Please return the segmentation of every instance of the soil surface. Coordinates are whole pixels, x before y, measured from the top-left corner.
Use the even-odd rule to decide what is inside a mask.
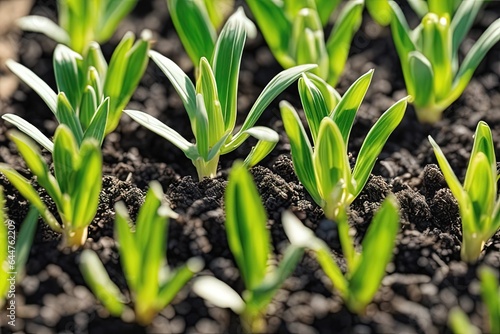
[[[401,204],[401,226],[393,259],[378,293],[363,315],[354,315],[346,309],[339,295],[312,255],[307,253],[276,295],[267,311],[268,332],[319,333],[450,333],[447,321],[449,310],[458,304],[470,317],[473,324],[487,332],[485,308],[479,295],[478,267],[485,264],[500,273],[500,231],[486,245],[484,254],[476,265],[468,265],[460,261],[461,228],[457,205],[438,167],[426,136],[431,135],[440,146],[459,177],[463,180],[478,120],[485,120],[492,129],[497,152],[500,148],[500,45],[496,45],[482,62],[464,93],[445,113],[444,119],[434,126],[420,125],[410,105],[403,121],[387,142],[364,190],[351,206],[350,220],[358,245],[381,201],[392,191]],[[115,202],[124,200],[132,218],[138,213],[150,180],[159,180],[178,219],[170,221],[168,236],[168,260],[171,267],[181,265],[194,256],[201,256],[207,265],[201,275],[214,275],[242,293],[244,286],[225,238],[223,197],[229,169],[235,159],[243,159],[254,143],[250,140],[233,153],[222,156],[217,178],[197,181],[195,168],[181,151],[124,115],[116,131],[108,136],[103,144],[104,176],[99,210],[91,226],[85,247],[96,251],[114,282],[127,294],[127,287],[121,267],[113,231]],[[52,333],[204,333],[241,332],[239,317],[229,310],[217,308],[196,296],[188,285],[146,328],[110,316],[89,290],[78,268],[80,251],[59,250],[60,237],[40,221],[23,279],[16,289],[17,318],[15,327],[8,326],[5,309],[0,311],[1,332]],[[268,225],[277,262],[288,243],[281,224],[281,213],[288,208],[331,247],[342,267],[343,259],[335,223],[324,218],[322,211],[312,200],[294,174],[290,154],[290,146],[279,115],[278,102],[285,99],[300,110],[300,101],[295,83],[270,105],[258,123],[279,131],[280,142],[272,153],[251,171],[269,216]],[[406,95],[403,78],[389,28],[380,28],[366,14],[360,30],[355,36],[349,60],[338,88],[341,95],[361,75],[374,68],[373,81],[354,124],[348,151],[355,158],[367,133],[378,117],[396,101]],[[121,25],[112,40],[102,46],[107,60],[123,35],[128,29],[138,34],[145,28],[152,29],[156,41],[154,49],[175,61],[192,77],[192,66],[172,26],[164,0],[143,1]],[[187,116],[176,92],[155,63],[151,62],[128,108],[145,111],[171,126],[187,138],[193,138]],[[238,107],[240,124],[263,88],[281,70],[260,35],[246,43],[241,68]],[[0,114],[13,113],[27,119],[48,135],[55,133],[56,121],[43,101],[22,83],[18,89],[1,95]],[[41,34],[11,32],[12,36],[17,36],[18,59],[55,88],[51,56],[56,44]],[[6,135],[10,125],[0,121],[0,161],[10,164],[27,177],[32,176]],[[5,189],[9,217],[19,227],[30,207],[4,177],[0,175],[0,183]],[[491,2],[482,12],[460,51],[463,56],[489,24],[500,16],[500,2]],[[55,0],[37,0],[30,13],[56,18]],[[7,72],[0,66],[2,83]]]

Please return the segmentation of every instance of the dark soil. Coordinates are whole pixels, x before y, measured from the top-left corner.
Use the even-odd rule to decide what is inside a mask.
[[[402,123],[391,136],[379,158],[367,186],[351,207],[350,222],[356,231],[356,242],[360,242],[375,212],[389,192],[393,192],[400,202],[402,219],[393,261],[388,267],[382,286],[363,316],[352,314],[344,306],[338,294],[311,254],[306,254],[292,275],[278,292],[267,310],[268,332],[325,333],[441,333],[450,331],[447,324],[448,311],[458,304],[483,331],[487,331],[485,308],[479,296],[478,266],[489,265],[498,273],[500,266],[500,233],[496,234],[485,247],[484,255],[477,265],[468,265],[460,261],[461,228],[457,205],[435,161],[427,136],[431,135],[439,144],[460,178],[464,177],[477,121],[484,120],[491,126],[498,154],[500,147],[500,45],[496,45],[483,61],[462,97],[446,111],[444,119],[434,126],[420,125],[410,105]],[[119,128],[105,139],[103,150],[104,166],[103,189],[98,213],[91,226],[86,247],[98,253],[114,282],[127,294],[127,289],[113,235],[114,203],[124,200],[132,218],[136,217],[151,179],[160,182],[173,209],[179,214],[179,218],[170,221],[168,236],[168,261],[171,266],[177,266],[194,256],[201,256],[207,264],[201,275],[214,275],[241,292],[244,288],[226,240],[223,198],[229,169],[235,159],[243,159],[254,144],[251,140],[235,152],[221,157],[220,170],[216,178],[197,182],[194,166],[176,147],[123,116]],[[1,332],[50,333],[54,332],[75,333],[216,333],[241,331],[239,317],[227,309],[219,309],[205,302],[190,291],[189,285],[146,328],[111,317],[89,290],[78,269],[80,250],[73,253],[59,249],[60,237],[51,231],[40,221],[26,269],[26,275],[16,289],[17,320],[15,327],[8,326],[5,310],[0,311]],[[258,124],[270,126],[280,133],[280,144],[252,173],[269,216],[268,225],[277,261],[288,243],[281,224],[281,213],[289,208],[309,227],[332,248],[341,265],[343,261],[335,223],[326,219],[296,178],[290,158],[290,146],[279,115],[278,102],[285,99],[300,109],[296,85],[291,85],[264,113]],[[376,69],[373,81],[354,124],[349,150],[355,158],[364,138],[377,118],[391,105],[406,94],[401,71],[389,29],[378,27],[367,15],[360,30],[356,35],[348,63],[338,89],[341,94],[361,75],[370,69]],[[154,49],[172,59],[192,76],[192,67],[177,37],[168,15],[164,0],[141,1],[130,17],[125,20],[112,40],[102,48],[108,58],[125,31],[131,30],[138,34],[146,27],[155,33]],[[146,74],[128,107],[151,113],[189,139],[193,137],[181,101],[161,71],[150,61]],[[262,37],[247,41],[240,76],[239,119],[243,119],[262,89],[281,69],[274,60]],[[8,98],[0,102],[0,114],[13,113],[29,120],[48,135],[52,135],[56,126],[53,116],[40,98],[24,84]],[[56,43],[39,34],[23,33],[18,43],[19,60],[55,88],[51,56]],[[0,184],[5,188],[9,218],[19,227],[28,210],[28,204],[4,177],[0,175]],[[7,162],[29,178],[30,172],[5,134],[10,125],[0,121],[0,162]],[[461,50],[465,52],[492,21],[500,16],[500,2],[491,2],[482,13]],[[55,1],[41,0],[35,3],[31,13],[55,18]]]

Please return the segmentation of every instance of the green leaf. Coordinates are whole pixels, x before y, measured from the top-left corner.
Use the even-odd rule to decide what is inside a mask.
[[[448,324],[449,326],[455,334],[465,333],[476,334],[481,334],[481,332],[476,326],[472,325],[466,314],[458,307],[460,306],[456,306],[450,310],[448,320]]]
[[[314,170],[313,159],[313,150],[303,126],[297,113],[293,107],[287,101],[282,101],[280,104],[281,115],[283,120],[284,127],[290,142],[291,148],[291,153],[295,172],[300,181],[304,186],[313,199],[318,205],[322,205],[322,199],[318,189],[318,185]]]
[[[39,214],[35,206],[31,205],[29,210],[21,226],[16,242],[16,259],[15,270],[17,274],[16,277],[16,281],[20,281],[24,277],[25,273],[25,266],[27,262],[30,252],[37,226]]]
[[[302,73],[316,67],[316,65],[300,65],[281,72],[272,79],[260,94],[250,111],[242,126],[231,142],[227,145],[230,149],[225,152],[228,152],[237,148],[244,140],[244,132],[253,127],[261,115],[264,111],[274,99],[296,80],[299,78]]]
[[[305,74],[315,87],[320,91],[322,96],[325,101],[328,110],[328,114],[330,114],[339,102],[341,98],[340,94],[330,85],[326,81],[319,77],[309,72],[305,73]]]
[[[310,129],[313,142],[317,139],[320,123],[323,118],[329,115],[330,111],[328,107],[321,91],[304,73],[298,82],[300,98],[303,106],[305,115]]]
[[[341,1],[342,0],[315,0],[317,10],[320,16],[323,27],[327,24],[330,17],[332,13],[339,5]]]
[[[267,268],[267,262],[270,251],[269,233],[266,228],[267,217],[258,192],[247,169],[241,162],[237,162],[233,166],[228,179],[228,183],[225,194],[226,220],[226,230],[229,246],[239,268],[247,290],[253,290],[261,283],[265,276]]]
[[[359,78],[351,85],[335,108],[330,116],[337,125],[341,133],[344,143],[349,143],[349,137],[356,114],[365,96],[373,76],[373,70],[370,70]]]
[[[83,141],[92,138],[94,138],[98,143],[101,147],[105,136],[106,126],[108,118],[109,110],[109,98],[106,98],[97,109],[87,129],[84,134]]]
[[[237,110],[237,102],[238,80],[239,76],[241,59],[246,38],[246,23],[247,19],[242,8],[240,8],[227,21],[222,30],[216,43],[212,59],[212,66],[224,120],[225,130],[232,131],[235,125]]]
[[[395,197],[391,195],[386,198],[375,215],[362,242],[362,251],[357,268],[352,274],[349,284],[349,288],[350,292],[348,302],[348,307],[354,312],[362,312],[366,306],[370,303],[378,289],[385,274],[385,269],[387,265],[391,260],[395,243],[395,239],[399,228],[399,215],[397,202]]]
[[[431,62],[419,51],[413,51],[408,54],[409,74],[414,85],[414,86],[419,88],[412,96],[414,100],[414,104],[418,114],[419,108],[424,108],[433,104],[435,100],[434,91],[434,78],[435,76],[433,71]],[[423,111],[427,113],[431,111]]]
[[[123,109],[129,101],[137,87],[146,69],[149,60],[148,53],[150,49],[152,36],[150,31],[147,30],[142,33],[141,37],[128,51],[125,56],[127,58],[126,67],[122,69],[125,73],[119,94],[116,99],[110,99],[110,110],[108,118],[107,134],[115,129],[119,122]]]
[[[451,22],[450,29],[452,32],[452,51],[453,63],[458,63],[458,52],[460,45],[468,33],[474,22],[477,15],[483,4],[482,0],[477,1],[462,1],[459,7],[453,17]]]
[[[105,2],[105,6],[104,11],[99,17],[100,19],[97,26],[95,30],[96,34],[96,38],[99,42],[103,42],[109,40],[116,31],[116,29],[119,24],[132,10],[135,6],[139,0],[135,0],[119,1],[110,0]]]
[[[178,133],[174,130],[161,122],[152,116],[149,115],[144,112],[133,110],[124,110],[124,114],[125,113],[137,122],[150,130],[155,133],[161,136],[169,141],[184,152],[190,159],[197,158],[187,155],[194,149],[194,145],[189,142],[185,139]]]
[[[359,152],[353,172],[353,177],[355,181],[355,187],[354,198],[361,192],[369,177],[377,158],[379,155],[389,136],[400,123],[404,116],[406,110],[408,97],[405,97],[397,102],[384,113],[374,125],[369,132]]]
[[[82,96],[78,117],[80,121],[83,131],[86,131],[90,124],[92,118],[97,109],[97,96],[95,90],[91,85],[87,85],[84,90]]]
[[[242,314],[246,307],[245,303],[238,293],[227,284],[211,276],[202,276],[193,280],[192,290],[201,297],[220,308],[230,308],[237,314]]]
[[[467,172],[470,176],[470,183],[469,188],[465,188],[466,191],[472,204],[474,219],[471,220],[472,226],[465,226],[467,222],[462,222],[463,228],[463,233],[476,234],[474,233],[482,234],[490,226],[484,226],[484,222],[485,218],[490,216],[493,212],[496,198],[496,165],[494,169],[483,152],[479,152],[472,157]]]
[[[316,64],[319,66],[312,70],[317,75],[326,79],[328,75],[328,57],[323,30],[319,15],[315,9],[309,8],[302,8],[296,15],[293,21],[292,34],[288,52],[291,57],[294,58],[297,64],[306,64],[311,63]]]
[[[115,219],[115,231],[120,251],[120,259],[130,291],[137,291],[138,282],[141,272],[141,261],[138,243],[134,233],[130,229],[129,225],[131,225],[129,216],[126,208],[124,202],[119,202],[115,204],[115,210],[116,214]]]
[[[26,67],[12,60],[8,59],[6,62],[6,66],[17,76],[26,84],[36,92],[44,101],[53,113],[57,116],[57,94],[52,90],[48,84],[47,84],[33,72]]]
[[[161,285],[159,292],[156,298],[157,302],[158,309],[160,310],[166,307],[174,298],[177,294],[187,283],[193,276],[195,274],[202,270],[204,266],[204,261],[200,258],[190,258],[186,264],[175,270],[173,274],[169,277],[168,281]]]
[[[487,312],[489,317],[489,331],[492,333],[496,333],[500,332],[500,290],[498,280],[494,272],[491,268],[487,267],[481,267],[479,271],[479,275],[481,280],[481,293],[482,299],[485,304],[487,308]]]
[[[70,195],[73,211],[72,223],[74,227],[78,228],[88,226],[96,214],[99,201],[99,196],[102,185],[102,160],[100,148],[97,142],[91,139],[83,142],[81,146],[79,157],[80,163],[76,168],[73,180],[74,184],[73,191]]]
[[[261,285],[260,285],[255,289],[249,292],[249,298],[246,298],[249,308],[265,311],[266,308],[278,290],[283,284],[288,277],[292,274],[300,260],[302,259],[304,252],[304,248],[293,245],[287,246],[287,248],[282,259],[277,268],[267,275]]]
[[[475,158],[480,152],[485,155],[489,164],[491,168],[491,172],[496,179],[496,161],[495,150],[491,130],[487,124],[483,121],[480,121],[477,126],[474,136],[474,141],[466,174],[464,184],[464,189],[468,192],[475,182],[474,177],[478,175],[472,174],[472,170],[471,166]],[[496,195],[496,189],[495,192]]]
[[[215,47],[216,33],[215,29],[210,20],[203,1],[169,0],[167,0],[171,18],[182,44],[194,65],[197,66],[200,62],[201,57],[211,58]]]
[[[114,108],[119,106],[121,93],[127,77],[127,71],[129,64],[129,54],[134,43],[135,35],[131,32],[127,32],[118,45],[112,55],[106,75],[105,83],[103,89],[104,95],[110,97],[110,111],[113,112]],[[112,125],[116,125],[109,122],[108,125],[108,131],[112,130]],[[117,123],[118,121],[113,119],[113,123]]]
[[[50,174],[48,166],[44,160],[40,151],[28,137],[18,132],[13,131],[9,133],[9,137],[16,145],[18,150],[23,157],[27,165],[36,176],[38,182],[47,192],[53,199],[59,209],[63,208],[61,191],[56,179]]]
[[[208,136],[208,146],[212,147],[224,135],[225,127],[221,105],[219,100],[215,78],[209,63],[205,57],[202,57],[200,61],[199,72],[199,76],[196,83],[196,88],[197,94],[201,94],[205,105],[208,121],[207,138]]]
[[[149,54],[151,58],[158,66],[167,77],[174,87],[182,101],[192,125],[194,121],[196,113],[196,91],[195,87],[188,76],[182,71],[182,69],[171,60],[154,51],[150,51]]]
[[[28,16],[22,17],[16,20],[17,26],[23,30],[42,33],[59,43],[68,45],[70,41],[70,37],[64,29],[60,27],[53,21],[46,17],[35,15]]]
[[[82,78],[79,72],[79,66],[83,61],[82,56],[64,45],[60,44],[56,47],[54,53],[53,64],[57,85],[59,92],[64,92],[70,104],[75,111],[80,104],[80,101],[83,88],[82,84],[85,78]]]
[[[81,253],[79,267],[86,282],[96,296],[113,316],[119,316],[123,313],[125,298],[121,293],[119,289],[110,278],[96,253],[92,250],[86,249]]]
[[[283,227],[287,236],[290,240],[292,245],[309,248],[315,252],[318,261],[326,275],[331,279],[336,289],[344,296],[346,296],[348,289],[348,284],[340,269],[330,254],[330,251],[324,242],[315,236],[313,231],[303,225],[299,219],[295,215],[288,211],[284,211],[282,218]]]
[[[202,95],[197,93],[197,110],[195,122],[194,126],[194,130],[196,141],[196,147],[200,156],[206,161],[208,156],[209,148],[209,127],[207,111],[205,107],[205,103]]]
[[[371,16],[379,25],[386,26],[390,24],[392,16],[392,11],[388,1],[386,0],[366,0],[365,3],[367,9]]]
[[[422,26],[421,34],[423,54],[428,58],[432,66],[434,77],[433,87],[434,93],[438,101],[446,98],[449,94],[451,87],[454,73],[452,71],[452,63],[450,60],[452,56],[451,34],[449,16],[439,16],[433,13],[428,13],[422,20],[421,28]],[[414,86],[419,88],[418,81]]]
[[[84,68],[90,69],[94,67],[97,72],[98,76],[97,76],[100,80],[100,84],[101,89],[95,92],[102,96],[102,91],[108,68],[108,65],[104,56],[98,43],[94,42],[90,42],[88,48],[87,54],[85,58],[85,64]]]
[[[45,205],[37,193],[35,189],[31,186],[30,182],[19,174],[19,173],[9,166],[5,164],[0,164],[0,171],[7,177],[10,182],[21,194],[24,197],[34,206],[35,206],[44,220],[55,232],[62,233],[62,227],[55,218]]]
[[[279,137],[278,133],[271,129],[266,127],[258,126],[250,129],[245,132],[258,140],[257,144],[253,147],[251,151],[243,163],[249,168],[254,166],[267,156],[274,148],[279,141]]]
[[[76,140],[80,144],[83,138],[83,131],[79,120],[75,112],[66,96],[64,92],[60,92],[58,95],[57,106],[57,112],[56,116],[60,124],[64,124],[70,129]]]
[[[288,54],[288,49],[291,37],[292,28],[292,24],[286,16],[282,6],[278,3],[274,1],[248,0],[246,2],[259,26],[261,32],[273,54],[283,68],[288,68],[296,65],[292,58]]]
[[[54,166],[54,170],[56,178],[62,193],[71,194],[76,185],[74,184],[73,175],[77,167],[79,151],[78,145],[70,129],[64,126],[58,126],[54,139],[54,150],[53,154]],[[88,185],[86,183],[84,187],[85,189]]]
[[[397,3],[393,1],[388,1],[391,7],[393,12],[391,23],[392,34],[395,46],[401,62],[401,65],[406,86],[408,93],[413,96],[417,90],[417,88],[411,80],[409,64],[407,58],[410,52],[415,51],[416,47],[411,37],[411,31],[404,15]]]
[[[451,191],[459,204],[460,205],[464,204],[468,200],[468,196],[465,190],[463,189],[461,184],[452,169],[444,154],[438,145],[430,135],[428,138],[434,150],[435,155],[439,165],[443,173],[445,179]]]
[[[53,150],[53,143],[37,128],[25,120],[18,116],[13,114],[4,114],[2,117],[3,119],[17,127],[19,130],[28,135],[38,143],[50,152],[54,151]]]
[[[348,2],[343,8],[337,19],[334,27],[326,43],[326,50],[328,54],[329,64],[329,71],[327,81],[330,85],[335,86],[338,81],[347,61],[352,40],[361,23],[363,8],[363,0],[354,0]]]
[[[500,39],[500,19],[498,19],[492,23],[470,50],[463,61],[458,72],[454,78],[452,90],[447,100],[450,104],[460,96],[469,82],[475,70],[487,53]]]
[[[429,12],[429,9],[426,1],[424,0],[408,0],[408,2],[412,8],[416,13],[419,17],[423,17],[425,14]]]
[[[320,195],[328,204],[331,200],[337,202],[338,198],[333,197],[335,188],[340,184],[344,183],[348,190],[350,190],[351,174],[350,168],[346,152],[346,147],[339,129],[335,122],[326,116],[321,122],[316,146],[313,155],[314,172],[315,172]],[[324,215],[329,215],[326,211]],[[331,219],[334,217],[327,217]]]

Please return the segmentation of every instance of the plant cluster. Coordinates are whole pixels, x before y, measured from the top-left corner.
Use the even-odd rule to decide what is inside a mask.
[[[86,242],[88,229],[97,211],[102,183],[102,142],[118,125],[123,111],[134,120],[178,147],[195,166],[200,180],[216,175],[220,156],[236,150],[251,136],[258,140],[244,161],[235,163],[229,175],[225,196],[226,232],[229,247],[240,272],[244,288],[242,294],[212,276],[205,275],[194,279],[193,290],[217,306],[230,308],[241,317],[245,331],[262,332],[266,330],[266,309],[276,292],[291,274],[307,249],[314,255],[351,312],[362,313],[375,296],[392,256],[399,225],[398,203],[392,194],[387,197],[375,215],[359,248],[355,247],[348,220],[349,206],[361,193],[387,140],[403,119],[408,103],[412,102],[420,122],[437,123],[443,111],[461,95],[483,57],[500,38],[500,20],[495,21],[484,33],[459,65],[459,49],[484,1],[430,0],[409,0],[422,23],[412,31],[398,5],[390,0],[366,0],[367,8],[379,24],[390,25],[409,96],[398,101],[383,113],[368,133],[351,168],[348,149],[351,130],[373,76],[373,69],[363,75],[341,96],[334,88],[345,66],[353,36],[360,24],[364,2],[359,0],[345,2],[326,42],[323,35],[334,10],[341,5],[341,0],[247,0],[248,5],[274,57],[285,69],[268,82],[238,128],[238,81],[246,38],[257,35],[256,25],[245,16],[243,8],[233,10],[234,0],[166,0],[174,26],[185,49],[195,67],[192,80],[174,61],[152,50],[152,33],[146,30],[137,41],[131,32],[125,35],[107,63],[99,44],[110,38],[119,23],[138,1],[92,0],[62,0],[58,2],[59,26],[46,18],[30,16],[18,21],[23,29],[42,32],[60,43],[54,50],[53,62],[57,92],[25,66],[10,60],[6,65],[43,99],[59,123],[52,140],[27,121],[12,113],[1,117],[18,128],[8,134],[39,185],[55,204],[57,215],[50,210],[46,197],[37,191],[32,181],[8,164],[0,164],[0,171],[31,205],[30,212],[21,226],[16,245],[16,271],[21,277],[39,216],[55,231],[62,234],[62,246],[76,250]],[[134,225],[122,202],[116,205],[115,229],[121,264],[131,297],[131,308],[124,294],[110,278],[97,254],[87,248],[80,255],[80,268],[89,287],[112,315],[147,325],[204,266],[202,259],[194,258],[173,271],[166,262],[168,220],[177,216],[166,203],[160,184],[152,181]],[[268,264],[274,256],[265,211],[248,169],[266,157],[279,141],[279,135],[271,128],[256,125],[260,117],[274,100],[296,80],[307,127],[302,122],[299,113],[289,102],[281,101],[280,112],[289,141],[295,173],[313,200],[337,226],[346,267],[343,271],[327,245],[287,210],[282,216],[282,224],[291,242],[276,266]],[[459,205],[462,224],[461,259],[469,263],[478,261],[485,244],[500,228],[500,200],[497,195],[496,157],[490,127],[479,121],[464,184],[460,183],[437,143],[429,138],[445,178]],[[149,58],[160,68],[180,97],[189,118],[194,141],[183,138],[177,131],[142,111],[125,110],[145,71]],[[493,274],[485,270],[480,272],[483,298],[489,309],[491,331],[500,331],[498,287]],[[10,257],[8,247],[0,248],[0,303],[4,301]],[[9,245],[3,194],[0,188],[0,241]],[[451,326],[473,329],[458,312],[452,315]],[[38,143],[50,153],[53,166],[47,163]]]
[[[116,219],[115,225],[116,237],[119,244],[120,259],[131,294],[134,305],[135,320],[140,324],[145,325],[151,323],[156,314],[167,306],[193,275],[202,269],[204,265],[203,260],[196,258],[192,258],[184,265],[174,270],[170,269],[167,265],[165,257],[166,249],[166,237],[168,229],[168,218],[177,216],[163,201],[163,194],[160,183],[151,182],[144,204],[140,209],[134,229],[133,228],[125,206],[121,201],[115,205]],[[90,249],[82,251],[80,267],[86,281],[96,296],[114,316],[126,315],[129,310],[125,304],[126,299],[108,275],[97,254]]]
[[[323,27],[327,24],[332,13],[340,4],[340,0],[327,1],[323,0],[287,0],[283,1],[263,0],[247,0],[248,5],[273,55],[283,68],[289,68],[297,65],[314,63],[319,66],[311,72],[316,74],[333,86],[337,84],[347,61],[352,40],[361,23],[363,7],[363,0],[348,1],[340,12],[333,28],[326,42]]]

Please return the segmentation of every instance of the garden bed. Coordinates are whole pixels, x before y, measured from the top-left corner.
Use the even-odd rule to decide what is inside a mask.
[[[500,44],[490,51],[462,96],[445,112],[444,119],[434,126],[420,125],[410,105],[402,122],[389,139],[377,162],[367,185],[351,207],[350,222],[357,232],[356,241],[360,241],[375,211],[389,192],[395,193],[401,205],[401,229],[398,235],[394,259],[373,302],[362,316],[350,313],[311,254],[306,254],[292,275],[277,293],[267,312],[268,332],[335,333],[440,333],[449,331],[447,323],[449,309],[458,304],[471,317],[472,323],[485,330],[486,315],[479,294],[478,266],[486,264],[498,273],[500,266],[500,231],[486,244],[483,258],[474,266],[460,261],[461,228],[457,205],[438,167],[427,136],[431,135],[441,147],[459,177],[464,176],[477,122],[482,119],[490,125],[497,151],[500,147]],[[154,179],[160,182],[172,207],[181,216],[170,221],[167,257],[171,266],[177,266],[193,256],[201,256],[207,265],[201,275],[214,275],[241,293],[244,287],[228,246],[224,226],[223,196],[229,169],[235,159],[243,159],[253,143],[246,143],[233,153],[222,156],[218,177],[197,182],[195,168],[180,150],[124,115],[116,131],[108,136],[103,144],[104,176],[99,210],[89,230],[89,239],[85,246],[97,252],[114,282],[125,292],[127,288],[113,235],[114,203],[123,200],[133,218],[143,202],[148,183]],[[88,289],[78,268],[79,251],[73,253],[59,249],[60,237],[40,222],[26,268],[26,276],[16,289],[17,318],[15,327],[7,326],[7,312],[0,311],[1,332],[150,333],[185,332],[216,333],[241,331],[239,317],[229,310],[213,307],[190,291],[189,285],[146,328],[111,317]],[[290,158],[290,147],[280,119],[278,102],[285,99],[298,109],[301,105],[295,83],[276,99],[264,113],[258,123],[277,130],[281,139],[274,151],[251,171],[269,217],[268,224],[277,258],[288,243],[281,224],[281,213],[289,208],[329,246],[342,262],[341,250],[335,223],[327,220],[296,178]],[[371,125],[393,103],[406,95],[405,86],[389,28],[380,28],[366,15],[361,29],[355,36],[349,60],[338,89],[341,94],[361,75],[374,67],[374,77],[354,125],[349,149],[354,159]],[[113,39],[102,48],[107,58],[125,31],[131,30],[138,34],[144,27],[152,30],[156,41],[153,48],[174,61],[192,76],[191,66],[170,21],[164,0],[142,1],[129,18],[124,21]],[[150,62],[145,75],[129,106],[157,117],[187,138],[193,138],[187,116],[176,92],[155,64]],[[264,86],[281,70],[260,35],[247,43],[243,56],[239,90],[238,117],[243,119]],[[56,124],[50,111],[36,94],[23,84],[8,100],[0,102],[0,113],[14,113],[28,120],[48,135],[53,135]],[[29,67],[53,87],[52,54],[56,44],[40,34],[24,33],[19,42],[19,61]],[[30,206],[1,175],[0,183],[5,189],[9,217],[19,227]],[[26,176],[30,175],[14,146],[6,137],[7,126],[3,120],[0,124],[0,162],[6,162]],[[476,39],[492,21],[500,16],[500,3],[491,2],[468,36]],[[55,18],[55,1],[36,1],[31,12]],[[470,48],[471,38],[463,44],[463,52]]]

